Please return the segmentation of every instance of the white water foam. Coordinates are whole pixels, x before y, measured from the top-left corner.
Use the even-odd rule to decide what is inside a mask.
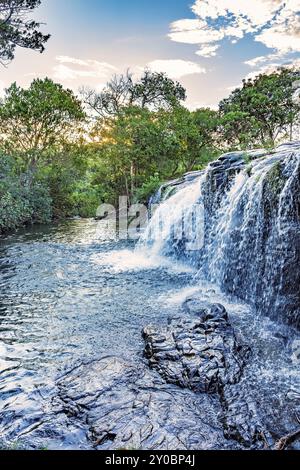
[[[91,262],[95,264],[107,267],[108,266],[111,271],[117,273],[129,271],[155,270],[162,269],[175,273],[194,273],[195,271],[192,267],[175,260],[175,261],[159,255],[153,256],[149,256],[149,253],[145,250],[140,249],[136,250],[131,250],[126,249],[122,250],[118,250],[107,253],[104,253],[90,256]]]

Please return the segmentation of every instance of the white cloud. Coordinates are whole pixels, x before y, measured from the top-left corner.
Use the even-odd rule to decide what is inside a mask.
[[[173,22],[170,26],[170,32],[169,36],[172,41],[200,45],[200,51],[209,47],[214,47],[225,38],[229,38],[233,44],[241,39],[247,34],[251,34],[255,40],[274,50],[274,54],[286,54],[292,52],[300,52],[300,0],[196,0],[191,8],[195,15],[195,19],[184,19]],[[198,49],[197,55],[203,55]]]
[[[251,67],[255,67],[265,62],[266,62],[267,59],[266,56],[259,56],[250,60],[248,60],[244,62],[245,64],[250,66]]]
[[[197,0],[191,9],[201,18],[206,19],[217,19],[222,16],[226,17],[230,14],[234,15],[234,19],[237,18],[246,18],[249,23],[253,26],[258,26],[266,24],[266,22],[271,20],[275,12],[287,2],[278,0],[232,0]]]
[[[205,21],[195,20],[186,20],[180,20],[175,22],[170,25],[171,31],[169,35],[168,35],[171,40],[177,42],[191,44],[206,44],[212,42],[218,41],[224,38],[224,33],[221,31],[212,29],[207,25]]]
[[[162,72],[166,73],[169,77],[174,79],[178,79],[185,76],[195,74],[201,74],[206,73],[206,69],[202,67],[198,64],[194,62],[182,60],[155,60],[147,64],[148,68],[153,71],[158,72]]]
[[[271,74],[273,73],[281,67],[284,67],[290,69],[296,68],[300,69],[300,58],[286,62],[276,63],[271,63],[263,66],[256,70],[251,72],[246,76],[246,80],[248,79],[252,79],[256,77],[261,74]]]
[[[274,53],[276,54],[271,54],[264,56],[259,56],[252,59],[248,60],[244,62],[245,64],[251,67],[256,67],[269,62],[272,62],[280,60],[283,58],[284,58],[285,54],[279,53]]]
[[[296,17],[294,20],[287,23],[285,20],[278,24],[276,23],[270,27],[266,29],[260,34],[256,37],[256,41],[262,42],[264,44],[269,48],[275,49],[284,53],[293,52],[300,52],[300,17]]]
[[[114,66],[108,63],[104,62],[100,62],[96,60],[84,60],[70,57],[66,56],[59,56],[55,58],[59,63],[59,65],[56,65],[53,69],[54,74],[53,75],[54,78],[62,81],[73,81],[82,78],[108,79],[112,73],[116,72],[117,70]],[[65,64],[70,64],[76,67],[71,67]]]
[[[58,62],[63,63],[68,63],[81,66],[88,66],[88,62],[84,60],[74,58],[67,56],[57,56],[56,59]]]
[[[211,45],[207,44],[209,45],[204,45],[195,53],[198,55],[207,58],[216,56],[216,52],[219,48],[220,47],[217,43],[217,45]]]

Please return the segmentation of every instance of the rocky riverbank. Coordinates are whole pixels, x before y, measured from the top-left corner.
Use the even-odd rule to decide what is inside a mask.
[[[145,345],[143,366],[136,364],[133,357],[131,362],[120,357],[108,356],[77,364],[61,373],[50,390],[39,390],[39,394],[48,398],[24,420],[21,408],[14,413],[1,414],[7,442],[14,441],[28,449],[58,448],[61,442],[68,448],[97,449],[153,449],[157,450],[172,449],[192,450],[223,449],[273,449],[279,436],[270,433],[270,427],[257,405],[257,391],[253,392],[247,369],[252,360],[251,345],[245,344],[237,337],[226,310],[222,305],[206,303],[198,294],[187,298],[180,312],[164,327],[146,326],[143,331]]]

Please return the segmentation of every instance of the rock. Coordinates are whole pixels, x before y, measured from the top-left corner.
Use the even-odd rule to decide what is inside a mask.
[[[265,428],[261,423],[260,417],[258,415],[256,403],[251,396],[251,393],[245,381],[240,382],[242,383],[225,387],[222,390],[220,396],[223,409],[222,421],[224,426],[224,435],[229,439],[233,439],[239,442],[249,448],[254,446],[263,447],[268,443],[271,446],[273,442]]]
[[[220,403],[207,396],[195,395],[192,391],[167,384],[159,375],[149,369],[144,361],[130,363],[120,358],[110,356],[77,364],[61,373],[53,387],[45,392],[45,402],[40,402],[36,409],[32,408],[32,415],[25,420],[24,411],[20,409],[18,417],[8,410],[1,414],[1,437],[8,443],[19,443],[26,449],[42,449],[55,450],[60,449],[95,450],[183,450],[238,449],[239,445],[232,441],[224,444],[223,428],[217,417],[222,411]]]
[[[242,374],[245,361],[248,357],[249,349],[242,347],[237,342],[226,311],[222,305],[211,305],[199,302],[198,298],[189,298],[185,303],[185,308],[198,315],[198,319],[187,319],[171,323],[167,328],[157,329],[147,326],[142,333],[145,340],[145,353],[151,367],[157,370],[166,381],[199,392],[216,393],[227,384],[238,382]]]
[[[185,318],[180,321],[176,320],[164,328],[146,327],[143,332],[145,343],[145,354],[149,362],[150,367],[156,370],[166,382],[190,389],[198,393],[214,394],[218,395],[222,407],[221,420],[223,424],[225,437],[229,439],[234,439],[244,446],[260,448],[266,445],[269,435],[262,425],[258,416],[255,402],[251,397],[251,392],[247,386],[247,382],[242,379],[245,366],[250,356],[250,348],[238,342],[228,318],[227,310],[221,304],[208,304],[202,301],[196,295],[185,300],[184,309],[195,316],[191,318]]]
[[[130,449],[159,450],[174,449],[183,450],[221,448],[222,434],[221,428],[216,419],[216,413],[220,412],[219,405],[201,397],[197,397],[187,390],[181,390],[166,384],[160,377],[137,365],[129,364],[120,358],[112,357],[107,357],[88,363],[82,364],[65,373],[57,382],[58,392],[57,403],[59,412],[68,415],[72,423],[80,422],[86,426],[88,440],[95,449]],[[158,336],[158,344],[163,344]]]

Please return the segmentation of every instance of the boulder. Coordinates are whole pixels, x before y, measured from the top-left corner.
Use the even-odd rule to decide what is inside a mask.
[[[226,309],[221,304],[207,304],[196,296],[192,296],[185,301],[184,306],[185,311],[189,313],[191,317],[170,322],[168,326],[157,328],[150,326],[143,329],[143,335],[145,342],[145,354],[151,368],[156,370],[167,383],[175,384],[183,388],[187,388],[200,394],[214,394],[218,396],[222,409],[220,416],[226,438],[235,440],[246,447],[261,448],[272,443],[270,436],[261,423],[257,410],[255,401],[251,396],[251,391],[247,386],[247,381],[243,379],[243,373],[251,354],[250,348],[246,345],[239,343],[231,326]]]

